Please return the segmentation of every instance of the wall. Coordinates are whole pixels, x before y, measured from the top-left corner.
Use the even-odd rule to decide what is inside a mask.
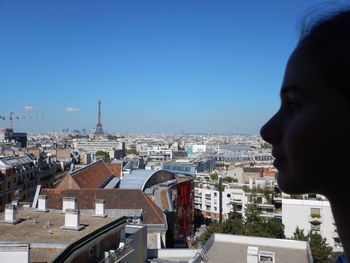
[[[335,246],[334,239],[332,238],[332,234],[335,229],[333,217],[330,205],[328,201],[301,200],[291,199],[282,199],[282,222],[285,226],[285,233],[286,237],[291,237],[298,226],[300,229],[304,229],[304,233],[307,234],[311,229],[311,225],[309,221],[309,217],[311,213],[311,208],[320,208],[320,211],[322,222],[320,225],[320,229],[319,234],[326,238],[328,243],[333,247]]]

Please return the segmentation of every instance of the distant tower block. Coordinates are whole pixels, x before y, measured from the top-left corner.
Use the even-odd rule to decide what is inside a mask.
[[[101,117],[101,100],[99,100],[98,103],[98,121],[96,127],[95,134],[98,135],[103,135],[104,133],[102,126]]]

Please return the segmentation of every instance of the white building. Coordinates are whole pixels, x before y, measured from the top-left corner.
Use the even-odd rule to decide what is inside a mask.
[[[282,222],[285,227],[285,234],[287,238],[292,237],[297,227],[300,229],[303,229],[305,234],[312,232],[316,232],[326,239],[329,245],[333,247],[333,250],[338,251],[342,251],[341,245],[334,221],[329,201],[306,200],[292,199],[282,199]]]

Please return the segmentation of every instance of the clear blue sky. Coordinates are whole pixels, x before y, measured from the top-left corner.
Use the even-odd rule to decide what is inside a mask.
[[[0,85],[1,89],[0,114],[6,115],[10,112],[20,115],[46,117],[40,120],[15,120],[14,127],[16,131],[59,131],[63,128],[90,130],[97,123],[97,100],[102,99],[103,127],[111,132],[126,132],[179,133],[182,128],[185,133],[197,132],[206,133],[244,133],[257,134],[261,126],[279,107],[278,94],[286,62],[298,39],[297,25],[309,7],[321,2],[314,0],[227,0],[177,0],[71,1],[0,0]],[[7,121],[0,121],[0,127],[7,126]]]

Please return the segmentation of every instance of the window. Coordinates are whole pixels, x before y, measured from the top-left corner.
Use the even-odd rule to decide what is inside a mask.
[[[311,217],[316,218],[314,217],[318,218],[322,215],[321,214],[320,208],[311,208],[310,211]]]
[[[264,251],[260,251],[259,254],[259,262],[263,263],[267,262],[271,263],[275,262],[275,254],[274,252]]]
[[[316,232],[320,231],[320,224],[315,224],[311,223],[311,230],[312,232]]]

